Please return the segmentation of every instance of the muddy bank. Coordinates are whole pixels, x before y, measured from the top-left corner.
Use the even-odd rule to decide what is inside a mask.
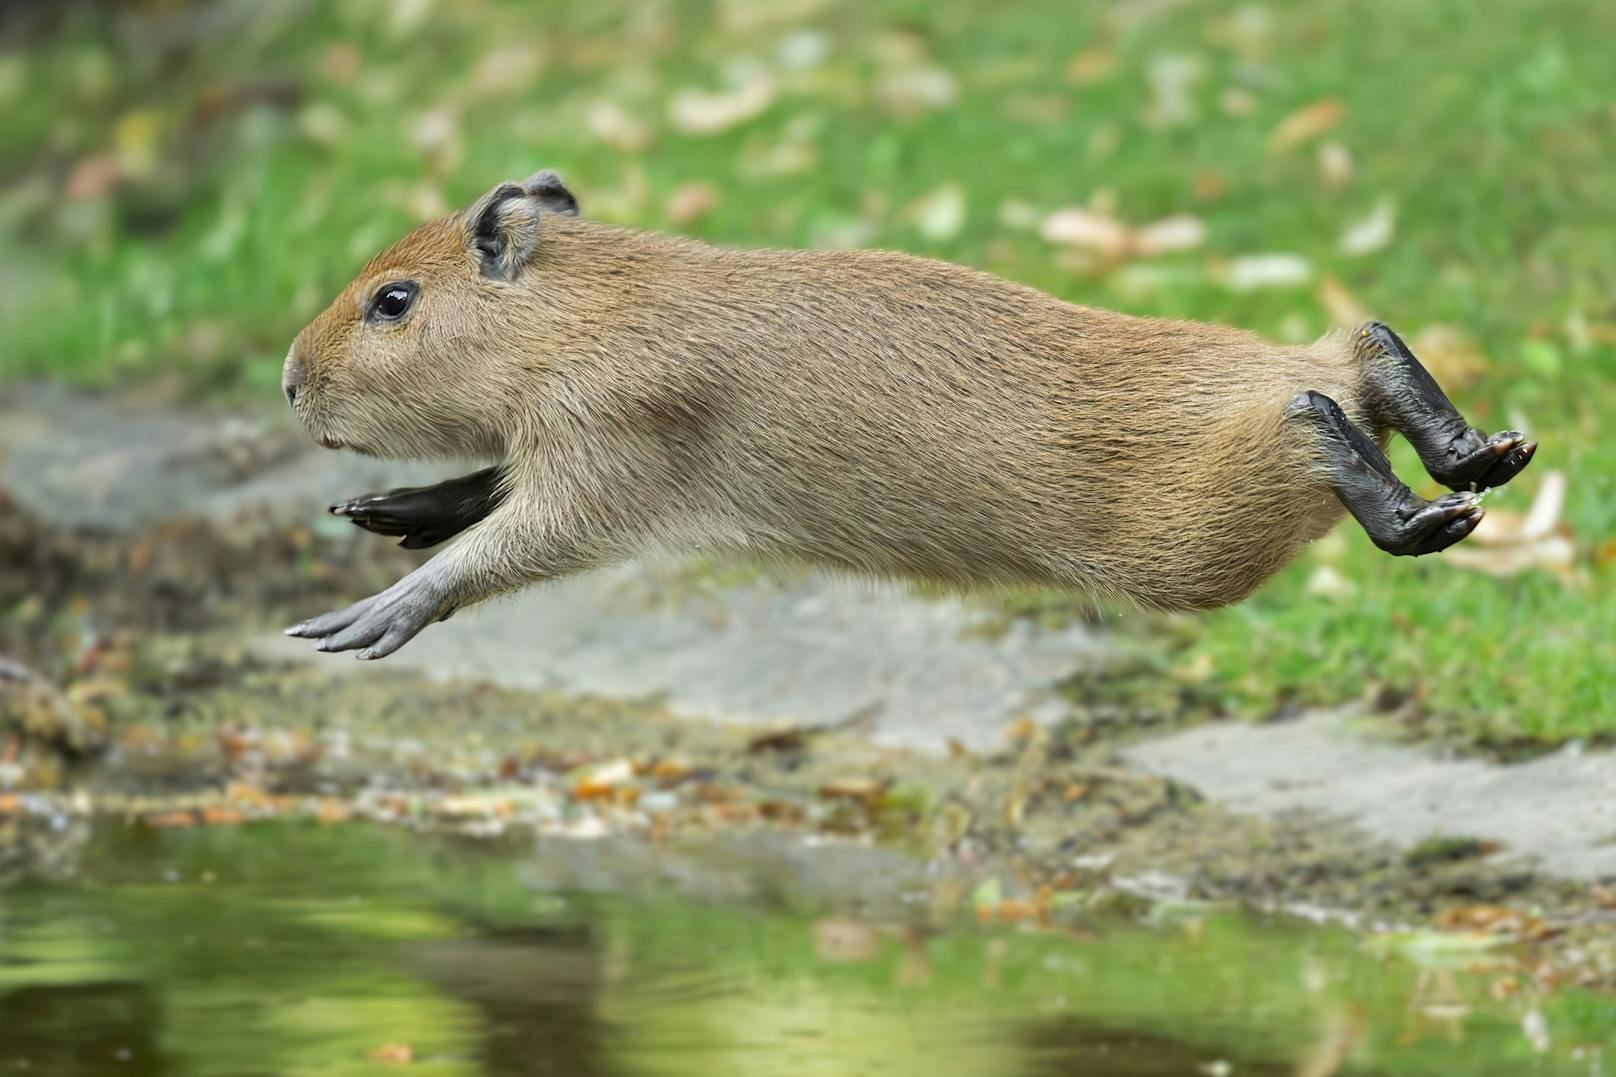
[[[1086,732],[1021,725],[994,752],[937,754],[878,745],[851,728],[766,730],[681,719],[659,705],[521,691],[370,669],[334,679],[313,669],[238,662],[195,639],[171,638],[143,646],[121,693],[101,697],[110,735],[101,754],[66,773],[61,792],[0,798],[3,825],[28,830],[51,871],[61,872],[86,818],[101,816],[156,829],[251,825],[257,819],[305,819],[318,826],[356,819],[425,831],[450,831],[485,838],[531,833],[557,840],[627,839],[654,846],[765,833],[801,840],[884,847],[975,882],[948,891],[953,906],[990,919],[1046,924],[1103,910],[1147,917],[1157,906],[1221,902],[1335,918],[1374,932],[1439,929],[1496,954],[1547,983],[1616,985],[1616,919],[1602,890],[1491,862],[1483,848],[1457,846],[1411,852],[1311,818],[1262,819],[1230,812],[1184,784],[1127,768],[1114,744],[1095,743]]]

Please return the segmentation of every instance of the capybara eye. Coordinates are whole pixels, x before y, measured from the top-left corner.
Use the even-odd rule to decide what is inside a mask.
[[[417,286],[411,282],[395,282],[383,286],[376,294],[371,305],[370,314],[373,319],[384,321],[395,321],[403,317],[410,309],[418,292]]]

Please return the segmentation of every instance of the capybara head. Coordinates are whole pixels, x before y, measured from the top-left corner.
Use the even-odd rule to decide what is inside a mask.
[[[577,215],[577,202],[554,171],[544,170],[524,181],[499,184],[463,212],[426,223],[372,259],[327,309],[298,334],[284,362],[283,391],[303,425],[322,445],[386,457],[437,457],[500,454],[508,427],[501,412],[512,401],[515,383],[546,364],[545,344],[546,292],[558,288],[540,264],[546,218]]]

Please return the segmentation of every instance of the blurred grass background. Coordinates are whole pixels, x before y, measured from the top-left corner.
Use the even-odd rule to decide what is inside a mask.
[[[1455,557],[1388,560],[1349,522],[1244,606],[1177,622],[1161,640],[1161,676],[1236,713],[1267,714],[1278,704],[1374,698],[1422,727],[1499,749],[1616,735],[1613,434],[1604,422],[1616,373],[1616,7],[1602,0],[1232,2],[1160,0],[1113,4],[883,0],[497,2],[152,1],[8,6],[0,46],[0,381],[51,378],[91,386],[237,398],[245,408],[277,408],[280,360],[290,339],[372,253],[424,218],[459,208],[496,181],[558,167],[592,216],[740,245],[896,247],[979,266],[1083,303],[1232,323],[1291,341],[1373,315],[1402,331],[1480,427],[1522,426],[1543,440],[1534,468],[1489,501],[1490,524]],[[1400,442],[1393,463],[1423,493],[1433,488]],[[1047,616],[1061,601],[1030,595],[1010,603]]]

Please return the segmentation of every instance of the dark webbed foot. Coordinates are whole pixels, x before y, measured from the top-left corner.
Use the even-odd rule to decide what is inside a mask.
[[[1415,556],[1437,552],[1467,537],[1484,515],[1476,494],[1458,491],[1427,502],[1396,478],[1389,461],[1376,443],[1351,422],[1333,399],[1311,390],[1294,397],[1286,413],[1296,421],[1306,422],[1314,430],[1330,487],[1378,547],[1392,554]]]
[[[1371,533],[1371,538],[1384,550],[1393,554],[1417,556],[1441,551],[1468,536],[1483,518],[1484,512],[1473,493],[1457,492],[1444,495],[1433,501],[1425,501],[1409,491],[1406,504],[1397,511],[1401,519],[1398,525],[1384,529],[1380,537]]]
[[[428,548],[445,541],[486,517],[498,504],[502,496],[499,484],[500,468],[493,467],[431,486],[393,489],[385,493],[365,495],[332,505],[329,510],[333,515],[349,518],[356,526],[378,534],[401,537],[401,546],[410,549]]]
[[[1380,419],[1411,440],[1432,478],[1456,490],[1484,489],[1503,485],[1526,467],[1538,447],[1517,431],[1506,431],[1489,436],[1469,425],[1400,337],[1383,323],[1370,322],[1358,332],[1370,351],[1366,358],[1366,383]]]

